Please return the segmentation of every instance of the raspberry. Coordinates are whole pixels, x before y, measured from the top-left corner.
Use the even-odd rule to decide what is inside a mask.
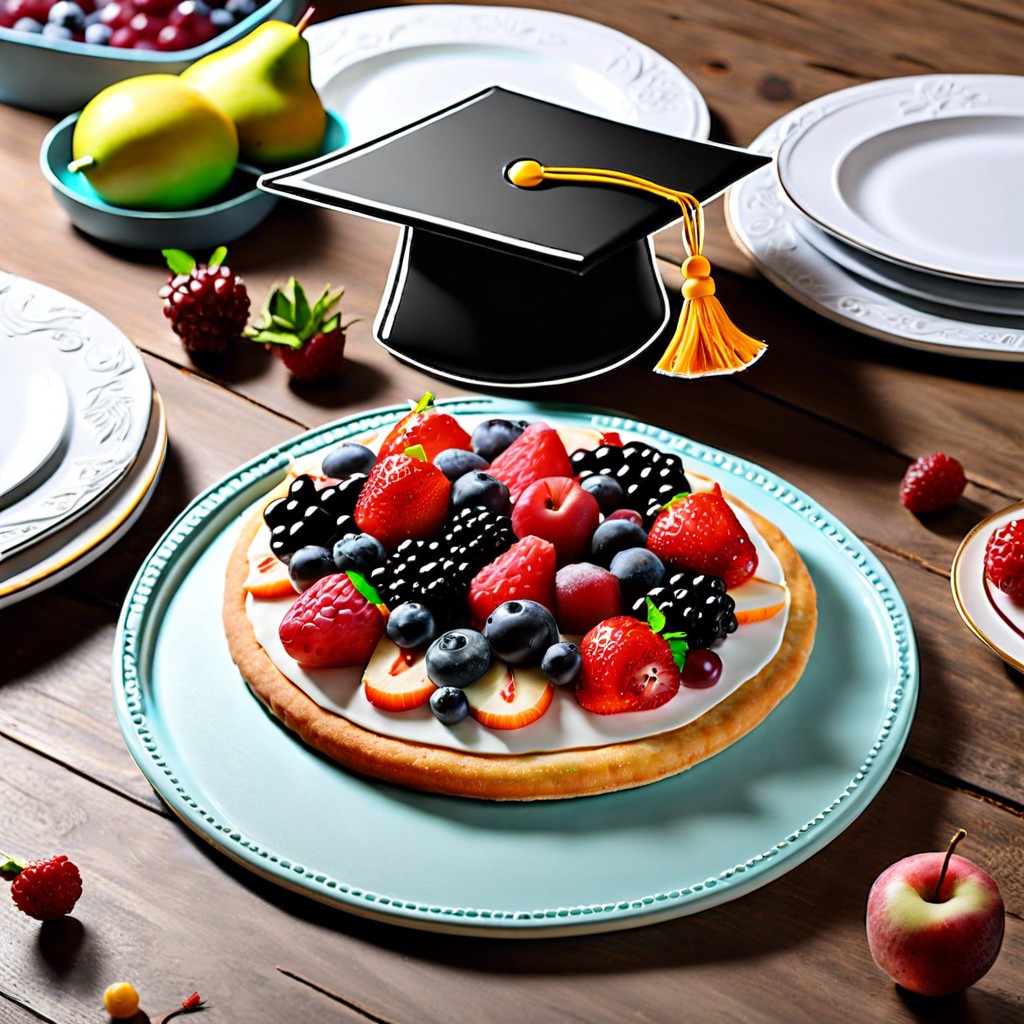
[[[11,885],[11,896],[20,910],[29,916],[41,921],[51,921],[71,913],[82,893],[82,881],[78,867],[63,854],[31,862],[19,870]]]
[[[937,452],[918,459],[909,466],[904,476],[899,492],[901,503],[912,513],[920,515],[951,507],[960,499],[966,485],[966,479],[962,465],[956,460],[942,453]]]
[[[989,581],[1000,590],[1008,595],[1015,604],[1024,606],[1024,519],[1015,519],[1005,524],[994,531],[987,542],[984,559],[985,573]]]
[[[195,353],[222,353],[240,336],[247,323],[250,303],[244,280],[222,263],[227,251],[222,247],[211,256],[208,264],[198,264],[191,256],[179,250],[163,250],[172,273],[159,295],[164,301],[164,314],[188,351]]]

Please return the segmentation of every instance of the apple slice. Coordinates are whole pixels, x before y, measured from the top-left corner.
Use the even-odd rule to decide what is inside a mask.
[[[264,599],[274,599],[288,596],[295,597],[296,591],[289,577],[287,565],[281,561],[269,550],[269,531],[262,527],[248,550],[249,573],[243,583],[243,588],[255,598]]]
[[[772,617],[786,606],[787,589],[784,585],[753,577],[741,585],[727,592],[735,600],[735,613],[738,624],[758,622]]]
[[[403,711],[418,707],[428,702],[436,687],[427,675],[424,651],[404,651],[385,635],[381,639],[370,658],[363,675],[364,690],[368,701],[377,708],[389,711]]]
[[[464,688],[472,716],[484,726],[495,730],[507,730],[521,728],[537,720],[546,712],[552,701],[553,686],[538,668],[512,668],[497,660],[481,678]]]

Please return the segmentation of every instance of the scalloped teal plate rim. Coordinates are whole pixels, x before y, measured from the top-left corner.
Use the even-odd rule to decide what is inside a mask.
[[[162,800],[193,831],[231,859],[276,884],[360,916],[431,931],[482,936],[540,938],[632,928],[695,913],[745,895],[785,874],[828,845],[867,808],[891,774],[910,732],[920,681],[916,643],[908,609],[886,568],[854,534],[806,494],[753,463],[613,411],[575,405],[461,397],[438,403],[454,414],[556,419],[574,426],[639,433],[660,446],[679,452],[688,466],[729,480],[733,493],[776,514],[799,551],[804,543],[822,544],[830,561],[827,583],[853,587],[878,629],[879,653],[890,667],[881,704],[864,716],[863,750],[840,770],[845,781],[826,801],[807,806],[795,792],[785,815],[795,815],[763,848],[729,852],[714,876],[679,880],[679,886],[625,897],[614,892],[616,865],[608,867],[607,898],[568,905],[536,906],[497,891],[490,907],[420,900],[399,892],[406,879],[397,877],[392,892],[362,887],[358,878],[339,878],[328,863],[305,863],[295,856],[302,840],[283,832],[275,817],[281,808],[268,807],[259,827],[245,833],[219,805],[234,798],[218,791],[219,777],[189,789],[180,779],[190,770],[177,747],[182,734],[166,734],[154,676],[154,654],[167,632],[180,630],[183,613],[171,607],[176,591],[187,583],[208,548],[234,528],[245,509],[284,476],[290,462],[339,441],[382,428],[408,410],[401,404],[355,415],[315,428],[254,458],[197,496],[171,525],[143,563],[125,598],[115,637],[112,672],[116,715],[129,751]],[[405,811],[403,842],[415,848],[418,816],[453,799],[468,823],[450,835],[454,858],[474,841],[473,817],[496,805],[403,792],[398,797],[416,812]],[[617,794],[556,802],[566,821],[593,801],[605,801],[610,811],[636,793],[655,801],[676,780],[702,772],[701,781],[714,780],[718,765],[742,747],[748,738],[674,779]],[[301,745],[265,714],[260,758],[292,756]],[[379,787],[363,797],[376,801],[380,785],[325,762],[320,767],[346,787]],[[217,615],[206,639],[227,649],[220,626],[220,593],[209,597]],[[821,620],[811,663],[826,659],[829,623]],[[755,732],[767,729],[783,707],[799,707],[801,684]],[[526,822],[552,803],[513,805]],[[525,833],[510,830],[500,841],[529,842]],[[315,798],[299,795],[316,815],[324,811]],[[224,681],[244,689],[241,677]],[[668,850],[674,864],[680,851]]]

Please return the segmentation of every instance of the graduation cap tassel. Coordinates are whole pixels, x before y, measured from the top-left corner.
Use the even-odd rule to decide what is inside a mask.
[[[508,178],[515,185],[526,188],[536,186],[545,181],[561,181],[615,185],[637,189],[677,202],[683,213],[682,235],[689,255],[680,268],[685,279],[681,289],[684,301],[673,337],[655,368],[657,373],[688,378],[737,372],[752,364],[762,355],[766,347],[765,343],[745,334],[733,324],[716,296],[709,261],[701,253],[704,234],[704,219],[701,204],[693,195],[666,187],[627,172],[581,167],[546,167],[533,160],[520,160],[508,168]]]

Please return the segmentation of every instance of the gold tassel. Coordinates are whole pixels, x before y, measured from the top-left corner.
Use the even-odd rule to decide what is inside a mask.
[[[710,275],[710,262],[702,255],[704,220],[702,205],[693,195],[666,187],[627,172],[581,167],[546,167],[533,160],[521,160],[508,168],[507,176],[514,185],[525,188],[534,187],[546,180],[626,186],[678,202],[683,214],[682,236],[689,255],[680,268],[685,279],[682,286],[683,304],[674,334],[665,352],[655,367],[655,372],[688,378],[737,372],[754,363],[765,351],[766,345],[741,331],[732,323],[715,294],[715,285]]]

